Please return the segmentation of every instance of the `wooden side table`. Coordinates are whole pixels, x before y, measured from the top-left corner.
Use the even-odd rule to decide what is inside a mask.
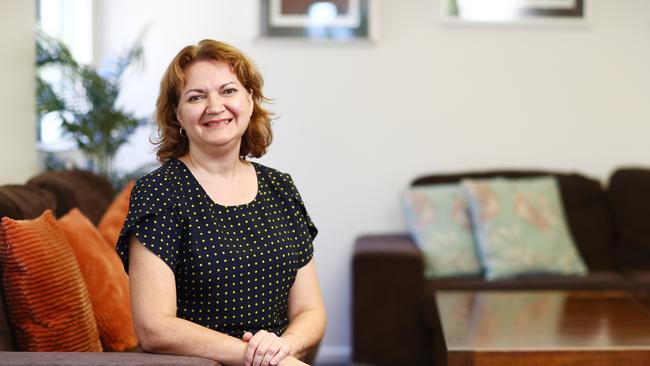
[[[523,291],[438,291],[436,295],[441,325],[446,344],[448,365],[479,366],[535,365],[556,366],[580,365],[589,366],[611,365],[642,366],[650,365],[650,310],[647,302],[641,301],[634,295],[623,292]]]

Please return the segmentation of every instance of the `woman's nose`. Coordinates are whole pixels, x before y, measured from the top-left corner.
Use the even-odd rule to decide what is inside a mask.
[[[209,95],[207,99],[206,113],[211,114],[219,114],[224,111],[224,107],[223,103],[218,95]]]

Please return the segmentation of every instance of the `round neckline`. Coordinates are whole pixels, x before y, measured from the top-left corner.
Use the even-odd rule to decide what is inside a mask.
[[[178,158],[174,158],[173,160],[179,163],[189,176],[195,185],[198,186],[204,197],[206,199],[214,206],[225,209],[238,208],[242,208],[247,207],[257,202],[261,195],[261,191],[260,174],[259,167],[257,163],[249,161],[247,162],[251,163],[255,171],[256,176],[257,190],[255,197],[250,201],[245,203],[232,205],[224,205],[213,200],[204,188],[198,181],[192,172],[186,164]]]

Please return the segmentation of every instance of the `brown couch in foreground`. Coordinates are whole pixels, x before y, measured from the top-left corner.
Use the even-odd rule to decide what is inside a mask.
[[[577,174],[567,174],[539,171],[504,171],[428,176],[416,179],[412,186],[458,182],[464,178],[482,178],[500,176],[512,178],[551,175],[557,177],[570,230],[579,250],[589,269],[588,275],[580,277],[548,276],[527,277],[490,281],[480,278],[450,278],[430,280],[423,278],[423,256],[408,234],[403,233],[360,236],[355,244],[353,262],[353,360],[358,363],[377,365],[445,365],[444,345],[435,305],[435,290],[602,290],[650,291],[650,185],[650,169],[618,169],[611,177],[606,191],[599,181]]]
[[[105,179],[85,171],[46,172],[31,179],[25,185],[7,185],[0,187],[0,217],[7,216],[17,220],[37,218],[48,208],[59,218],[75,206],[96,225],[113,199],[113,189]],[[201,358],[150,354],[138,352],[107,352],[103,353],[89,352],[50,352],[46,353],[32,352],[17,352],[15,334],[6,310],[3,286],[0,287],[0,365],[24,365],[114,365],[118,366],[139,365],[175,365],[210,366],[219,365],[214,361]],[[0,260],[0,283],[2,283],[2,264]]]

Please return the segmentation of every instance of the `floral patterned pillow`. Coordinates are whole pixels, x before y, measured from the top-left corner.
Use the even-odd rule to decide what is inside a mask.
[[[565,218],[557,181],[552,177],[513,179],[498,178],[483,180],[464,180],[462,184],[466,191],[470,207],[470,212],[477,239],[479,253],[487,279],[496,279],[535,274],[583,275],[587,273],[587,268],[582,259],[570,234]]]
[[[467,202],[461,184],[441,184],[435,185],[415,187],[411,188],[404,193],[402,201],[407,225],[413,239],[423,253],[425,262],[425,277],[430,278],[470,275],[478,275],[482,272],[477,256],[474,241],[467,210]]]

